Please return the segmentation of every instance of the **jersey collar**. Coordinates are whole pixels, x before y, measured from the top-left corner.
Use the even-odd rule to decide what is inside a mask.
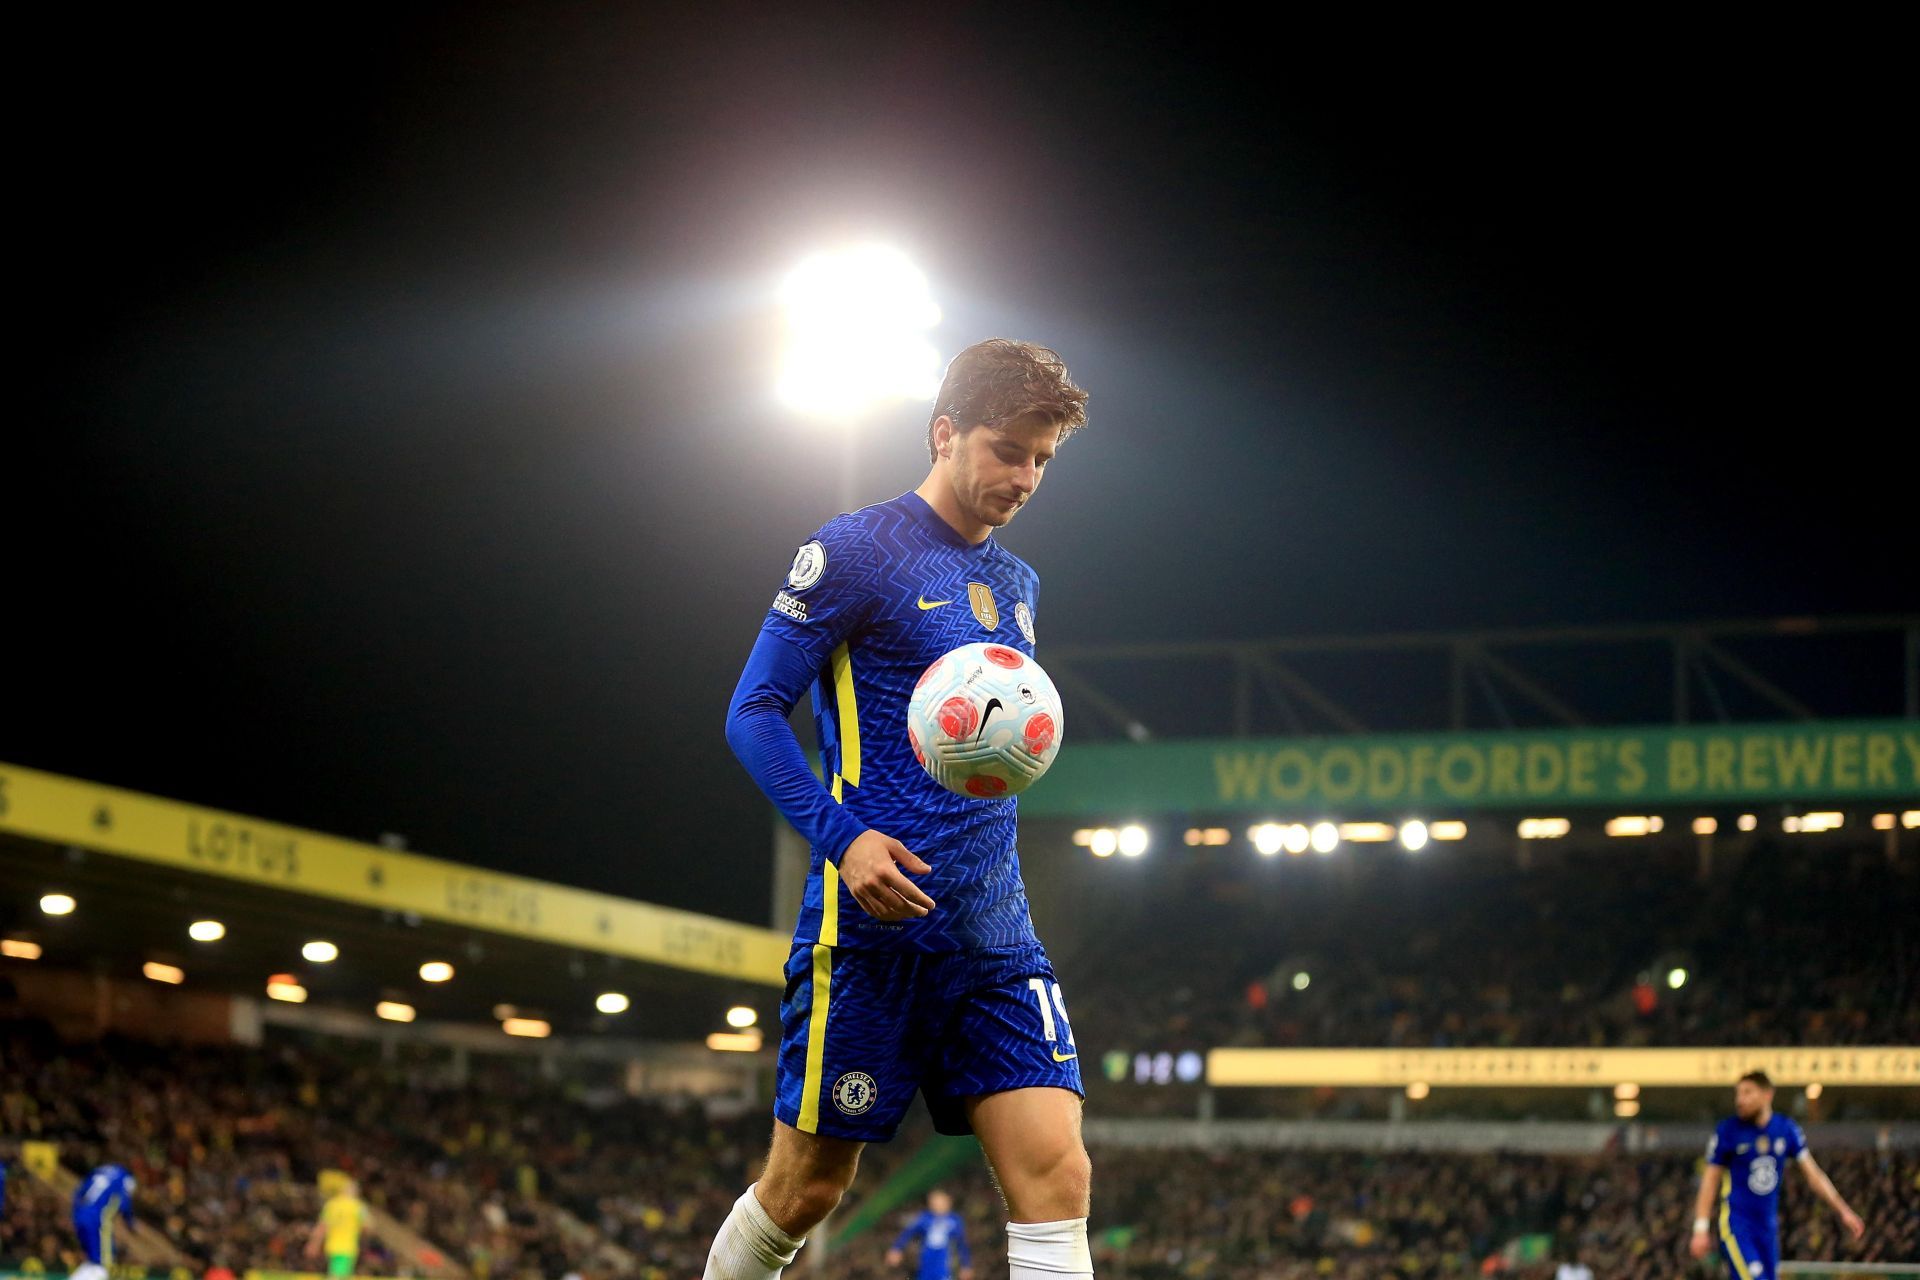
[[[970,543],[955,530],[916,492],[908,491],[897,500],[938,539],[955,548],[971,554],[984,555],[996,544],[992,534],[978,544]]]

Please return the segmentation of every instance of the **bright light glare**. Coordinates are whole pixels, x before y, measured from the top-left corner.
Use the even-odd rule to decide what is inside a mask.
[[[409,1004],[393,1001],[381,1001],[376,1006],[375,1012],[378,1017],[384,1020],[407,1023],[413,1022],[417,1015],[415,1008]]]
[[[1819,1099],[1824,1091],[1822,1083],[1816,1082],[1811,1082],[1805,1088],[1805,1095],[1808,1100],[1815,1100]]]
[[[1311,842],[1310,832],[1306,826],[1299,824],[1290,824],[1282,829],[1282,840],[1284,848],[1289,855],[1299,855],[1306,852]]]
[[[1563,817],[1524,818],[1518,823],[1517,833],[1521,839],[1553,839],[1565,837],[1570,831],[1570,820]]]
[[[69,895],[61,893],[51,893],[41,896],[39,904],[41,909],[46,915],[57,916],[71,914],[76,908],[75,899]]]
[[[1417,1101],[1422,1100],[1429,1096],[1430,1087],[1427,1083],[1415,1081],[1406,1086],[1406,1096],[1411,1100]]]
[[[804,260],[783,282],[778,296],[786,317],[785,348],[776,390],[782,402],[798,412],[821,417],[849,417],[895,400],[929,401],[938,392],[942,372],[939,353],[925,334],[940,321],[940,312],[930,294],[926,277],[899,250],[872,245],[817,254]]]
[[[1425,847],[1429,839],[1429,833],[1426,824],[1418,820],[1411,820],[1402,824],[1399,831],[1399,839],[1404,848],[1411,852],[1416,852]]]
[[[1316,852],[1324,855],[1332,853],[1338,846],[1340,839],[1339,829],[1331,822],[1322,822],[1315,825],[1310,832],[1311,845]]]
[[[1104,858],[1112,856],[1118,846],[1118,833],[1108,827],[1094,830],[1089,843],[1090,850],[1094,856]]]
[[[1433,822],[1429,827],[1429,833],[1432,839],[1440,841],[1456,841],[1463,840],[1467,833],[1467,825],[1464,821],[1454,820]]]
[[[1311,982],[1310,974],[1304,970],[1294,974],[1291,980],[1291,987],[1297,991],[1303,991],[1308,988]]]
[[[223,922],[208,919],[191,922],[189,929],[189,937],[196,942],[214,942],[224,938],[226,931]]]
[[[1614,1111],[1617,1117],[1624,1118],[1631,1118],[1640,1113],[1641,1105],[1637,1099],[1622,1099],[1617,1101],[1614,1106]]]
[[[1689,978],[1688,970],[1683,967],[1676,967],[1667,972],[1667,982],[1670,989],[1679,990],[1685,985]]]
[[[626,1012],[630,1007],[630,998],[623,993],[609,991],[597,996],[595,1006],[600,1013],[614,1015]]]
[[[1338,829],[1339,838],[1350,842],[1363,843],[1385,842],[1394,838],[1395,832],[1391,825],[1377,822],[1354,822],[1341,824]]]
[[[178,967],[158,962],[148,962],[143,965],[143,975],[153,981],[171,985],[178,985],[184,982],[185,975],[183,970]]]
[[[293,1003],[304,1003],[308,998],[308,991],[296,982],[288,981],[270,981],[265,990],[269,998],[279,1001]]]
[[[502,1029],[507,1035],[529,1038],[545,1038],[550,1036],[552,1032],[551,1024],[544,1020],[532,1018],[509,1018],[502,1022]]]
[[[1640,1086],[1636,1083],[1623,1082],[1615,1085],[1613,1093],[1616,1100],[1628,1100],[1637,1099],[1640,1094]]]
[[[302,956],[311,963],[329,963],[336,959],[339,955],[337,946],[329,941],[321,940],[312,940],[303,945]]]
[[[762,1034],[756,1029],[740,1032],[711,1032],[706,1039],[706,1045],[711,1050],[723,1052],[758,1052],[762,1044]]]
[[[1257,852],[1264,856],[1271,857],[1277,855],[1283,846],[1284,830],[1279,824],[1265,823],[1254,827],[1249,831],[1249,836]]]
[[[1711,835],[1717,833],[1718,821],[1712,817],[1701,817],[1695,819],[1692,824],[1692,831],[1697,835]]]
[[[429,961],[420,966],[419,975],[422,980],[435,983],[449,981],[454,975],[454,968],[450,963],[442,961]]]
[[[1149,834],[1144,827],[1137,825],[1130,825],[1120,829],[1117,835],[1117,848],[1121,856],[1130,858],[1142,856],[1146,851],[1149,843]]]
[[[1752,814],[1743,814],[1738,817],[1736,825],[1739,831],[1748,833],[1756,829],[1758,819]]]
[[[728,1011],[726,1017],[728,1025],[737,1029],[743,1029],[754,1026],[758,1019],[757,1011],[751,1007],[741,1005],[732,1007]]]
[[[42,949],[38,944],[28,940],[8,938],[0,940],[0,956],[17,959],[36,960],[42,956]]]

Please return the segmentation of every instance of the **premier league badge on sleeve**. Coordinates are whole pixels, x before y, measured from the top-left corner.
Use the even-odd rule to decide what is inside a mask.
[[[824,572],[826,557],[823,545],[817,540],[812,540],[797,549],[788,577],[788,587],[794,591],[804,591],[817,583]]]

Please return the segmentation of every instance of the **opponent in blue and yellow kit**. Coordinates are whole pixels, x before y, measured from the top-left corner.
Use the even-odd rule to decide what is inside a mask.
[[[870,1141],[890,1139],[917,1091],[921,1091],[941,1132],[968,1133],[963,1099],[1026,1087],[1054,1086],[1084,1095],[1072,1033],[1052,967],[1034,934],[1016,852],[1015,800],[966,799],[937,786],[914,759],[904,720],[911,690],[929,664],[962,644],[986,640],[1034,655],[1038,576],[992,537],[971,545],[914,492],[831,520],[800,548],[767,616],[728,713],[728,739],[745,766],[811,846],[811,870],[787,968],[776,1094],[776,1116],[803,1132]],[[898,840],[933,868],[914,882],[938,904],[922,918],[887,923],[867,915],[839,881],[837,859],[868,828]],[[786,720],[790,710],[811,687],[824,774],[814,775]]]
[[[1808,1149],[1801,1127],[1788,1117],[1771,1113],[1762,1125],[1731,1116],[1721,1121],[1708,1147],[1707,1160],[1724,1169],[1713,1235],[1734,1280],[1768,1280],[1777,1274],[1779,1247],[1778,1209],[1779,1189],[1790,1163]]]

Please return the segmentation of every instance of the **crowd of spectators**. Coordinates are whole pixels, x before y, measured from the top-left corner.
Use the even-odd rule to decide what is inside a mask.
[[[1484,859],[1449,863],[1444,850],[1420,860],[1400,855],[1251,868],[1194,861],[1127,900],[1102,902],[1101,927],[1057,956],[1083,1051],[1204,1049],[1221,1045],[1403,1047],[1869,1044],[1916,1043],[1920,1029],[1920,866],[1889,862],[1879,846],[1827,843],[1820,846],[1760,843],[1700,881],[1685,864],[1595,851],[1543,852],[1527,871]]]

